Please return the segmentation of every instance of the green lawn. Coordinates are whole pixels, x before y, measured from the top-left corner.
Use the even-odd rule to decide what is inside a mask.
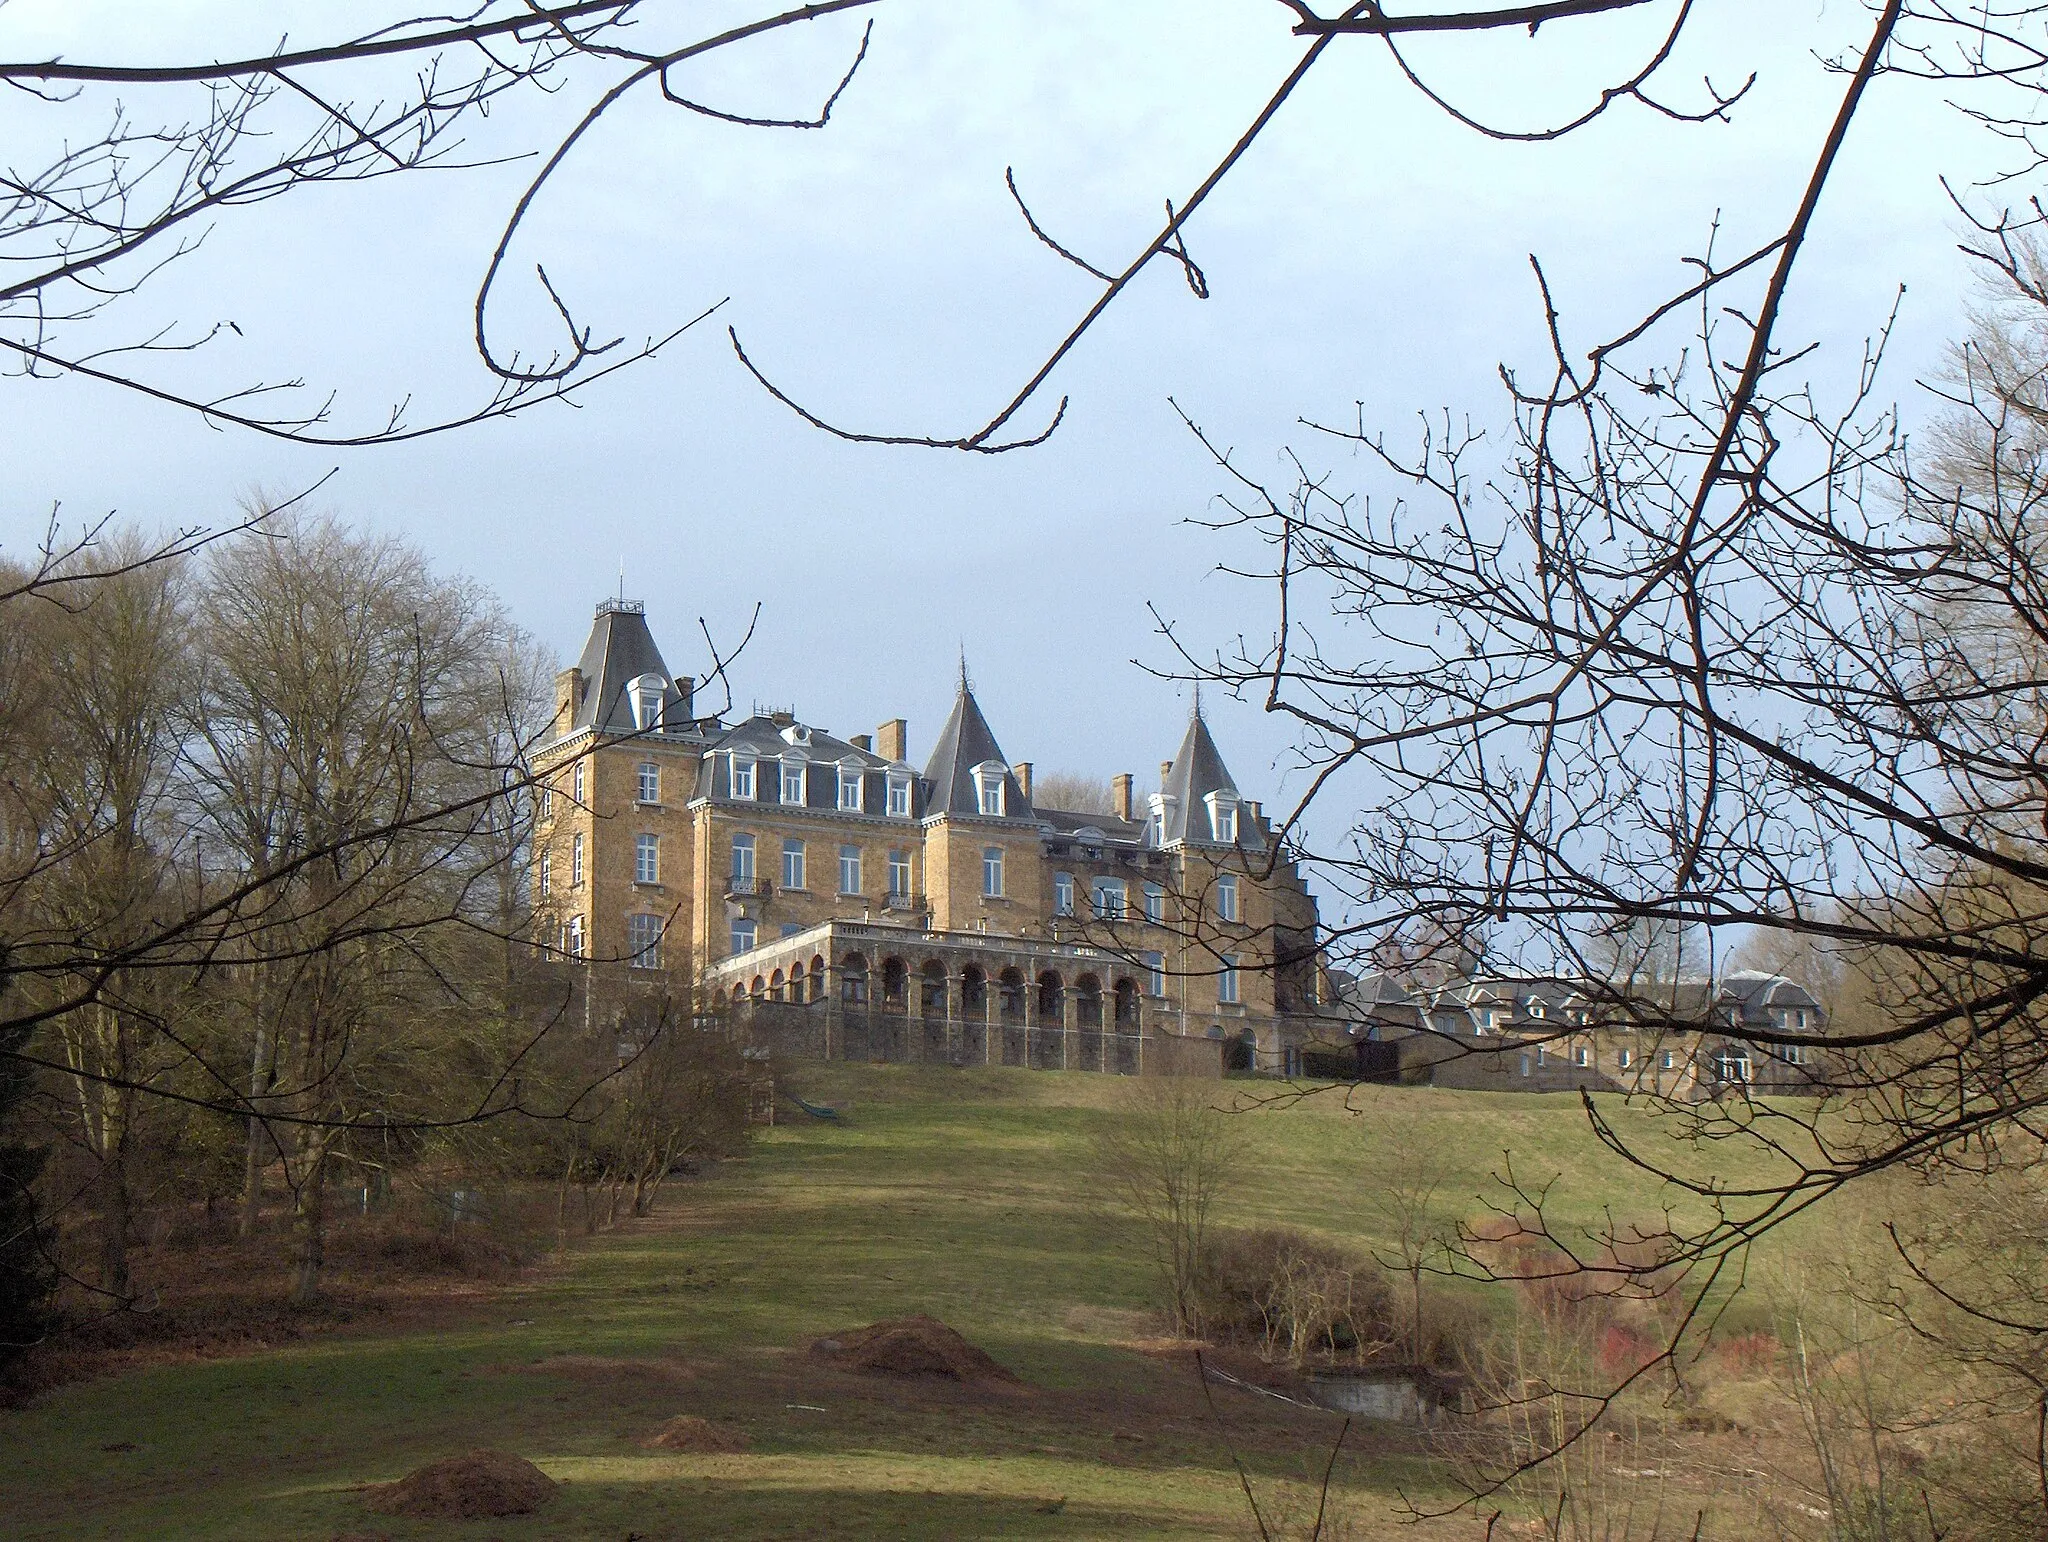
[[[844,1125],[793,1117],[712,1178],[668,1189],[657,1217],[590,1244],[434,1332],[351,1331],[233,1359],[166,1365],[61,1390],[30,1410],[0,1414],[0,1533],[8,1537],[275,1539],[337,1536],[643,1539],[847,1535],[1177,1538],[1252,1535],[1234,1470],[1184,1357],[1144,1348],[1154,1287],[1140,1248],[1098,1198],[1088,1137],[1111,1114],[1116,1078],[1017,1071],[810,1067],[806,1095],[852,1106]],[[1375,1176],[1408,1159],[1420,1129],[1453,1169],[1448,1195],[1478,1196],[1507,1151],[1530,1179],[1563,1173],[1555,1203],[1569,1217],[1650,1212],[1660,1196],[1647,1179],[1593,1147],[1575,1100],[1421,1090],[1394,1092],[1398,1140],[1375,1113],[1347,1114],[1336,1094],[1246,1115],[1248,1150],[1221,1219],[1238,1223],[1285,1221],[1363,1242]],[[351,1491],[434,1458],[488,1444],[529,1457],[569,1486],[541,1516],[469,1523],[398,1521],[369,1514]],[[919,1310],[943,1317],[1029,1383],[1017,1394],[881,1382],[814,1369],[800,1350],[828,1330]],[[1299,1504],[1339,1421],[1225,1389],[1216,1408],[1262,1494],[1283,1509]],[[1422,1499],[1442,1491],[1411,1439],[1397,1431],[1357,1430],[1337,1474],[1352,1537],[1417,1534],[1394,1523],[1399,1491]],[[745,1456],[665,1456],[637,1445],[663,1418],[688,1411],[743,1428],[754,1442]],[[1478,1535],[1467,1516],[1440,1527],[1443,1536]]]

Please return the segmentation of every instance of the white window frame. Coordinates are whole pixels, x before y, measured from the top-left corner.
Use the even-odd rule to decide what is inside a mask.
[[[1072,873],[1055,872],[1053,886],[1053,914],[1058,917],[1073,916],[1075,908],[1075,882]]]
[[[565,931],[565,952],[570,959],[580,961],[585,957],[586,937],[585,917],[581,913],[568,916]]]
[[[1582,1045],[1573,1047],[1573,1064],[1579,1068],[1591,1068],[1591,1053],[1588,1047]]]
[[[807,889],[807,856],[806,843],[799,838],[787,837],[782,840],[781,863],[781,885],[784,889],[801,891]]]
[[[1144,890],[1144,918],[1148,923],[1163,924],[1165,917],[1165,890],[1162,885],[1155,883],[1146,883]]]
[[[757,763],[754,756],[733,752],[729,756],[729,785],[730,795],[734,800],[757,801]]]
[[[1734,1051],[1724,1050],[1715,1056],[1715,1068],[1717,1080],[1728,1085],[1750,1086],[1753,1081],[1753,1066],[1748,1055]]]
[[[1212,839],[1217,843],[1234,844],[1238,836],[1238,801],[1234,795],[1213,791],[1205,796],[1209,818]]]
[[[1091,881],[1091,907],[1096,920],[1122,921],[1128,917],[1128,887],[1124,880],[1098,877]]]
[[[1221,967],[1217,979],[1218,1004],[1236,1005],[1242,1002],[1239,965],[1240,956],[1233,953],[1220,954]]]
[[[778,779],[779,801],[786,806],[803,806],[807,804],[808,781],[808,763],[802,760],[785,757],[781,759]],[[790,796],[794,789],[795,797]]]
[[[648,913],[631,913],[627,918],[628,965],[633,968],[646,969],[657,969],[661,967],[660,959],[663,925],[661,916]]]
[[[660,880],[660,838],[656,834],[641,832],[635,836],[635,883],[640,884],[658,884]]]
[[[543,784],[539,791],[537,814],[539,819],[544,822],[552,820],[552,807],[553,789],[550,784]]]
[[[579,758],[572,767],[572,800],[579,808],[586,803],[586,762]]]
[[[1156,951],[1149,951],[1140,955],[1147,971],[1148,994],[1156,998],[1163,998],[1166,994],[1166,977],[1163,954]]]
[[[1625,1070],[1633,1069],[1634,1063],[1634,1053],[1630,1048],[1625,1047],[1618,1049],[1618,1064],[1620,1069]]]
[[[1809,1046],[1796,1044],[1779,1046],[1778,1053],[1784,1063],[1795,1066],[1804,1066],[1811,1063],[1811,1052]]]
[[[909,818],[912,813],[911,779],[907,774],[889,773],[887,777],[887,816]]]
[[[552,889],[552,851],[544,850],[540,853],[538,867],[538,893],[543,898],[549,897]]]
[[[837,806],[840,811],[857,813],[864,812],[864,791],[865,779],[862,767],[841,764],[838,769]]]
[[[637,767],[637,801],[643,805],[659,806],[661,773],[658,763],[643,761]]]
[[[891,850],[888,856],[888,895],[906,897],[913,891],[913,876],[911,855],[907,849]],[[901,887],[897,886],[900,873]]]
[[[1237,874],[1219,873],[1216,882],[1216,910],[1219,919],[1225,922],[1234,923],[1240,921],[1241,911]]]
[[[979,814],[988,817],[1006,817],[1006,801],[1005,778],[1008,769],[999,762],[987,761],[974,767],[972,773],[976,788],[976,807]]]
[[[1005,863],[1004,848],[997,845],[983,848],[982,858],[983,876],[982,894],[984,898],[1004,898]]]
[[[582,832],[573,833],[571,841],[570,884],[572,889],[581,886],[585,879],[585,853],[584,836]]]
[[[839,882],[838,892],[843,895],[860,895],[863,891],[863,850],[859,845],[842,845],[839,849]]]
[[[731,919],[729,931],[729,951],[736,955],[750,951],[758,945],[758,925],[752,918],[742,916]]]
[[[737,832],[732,836],[730,877],[738,881],[752,882],[756,876],[756,838],[751,832]]]
[[[658,731],[662,728],[668,682],[658,675],[644,674],[635,678],[628,686],[629,703],[636,729],[643,731]]]
[[[1676,1055],[1674,1051],[1667,1049],[1660,1052],[1660,1070],[1676,1070]]]

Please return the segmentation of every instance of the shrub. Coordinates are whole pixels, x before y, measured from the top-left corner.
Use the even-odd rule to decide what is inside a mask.
[[[1205,1321],[1216,1339],[1254,1344],[1265,1359],[1299,1364],[1312,1355],[1349,1353],[1367,1358],[1394,1340],[1392,1301],[1385,1275],[1376,1264],[1334,1244],[1291,1229],[1267,1228],[1221,1235],[1206,1251],[1200,1278]]]

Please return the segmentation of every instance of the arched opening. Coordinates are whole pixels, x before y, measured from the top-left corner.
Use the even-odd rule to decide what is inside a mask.
[[[1003,970],[999,977],[999,995],[998,1010],[1003,1021],[1020,1023],[1024,1020],[1026,1003],[1024,978],[1018,969],[1011,967]]]
[[[987,978],[979,966],[970,965],[963,970],[961,986],[962,1016],[978,1020],[986,1016],[987,990]]]
[[[786,999],[785,989],[786,983],[783,971],[779,968],[772,972],[769,983],[769,994],[772,1000],[781,1001]]]
[[[749,993],[754,1000],[759,1001],[765,998],[766,988],[766,982],[762,976],[756,976],[751,983]]]
[[[840,967],[840,989],[842,1001],[849,1004],[864,1004],[868,999],[868,979],[867,964],[863,955],[853,952],[842,959]]]
[[[1134,982],[1126,977],[1117,981],[1114,987],[1114,1022],[1119,1032],[1135,1031],[1138,1025],[1139,991]]]
[[[1254,1032],[1250,1027],[1246,1027],[1227,1042],[1224,1058],[1225,1071],[1248,1073],[1254,1070],[1256,1065],[1256,1040]]]
[[[882,997],[884,1005],[901,1008],[907,1003],[907,968],[902,960],[893,956],[884,960],[882,968]]]
[[[946,972],[943,965],[935,960],[925,962],[920,971],[920,1015],[927,1017],[944,1017],[946,1008],[947,990]]]
[[[1038,1013],[1041,1024],[1046,1025],[1058,1024],[1063,1018],[1064,998],[1063,981],[1057,972],[1046,971],[1038,979]]]
[[[1061,977],[1054,971],[1046,971],[1040,975],[1038,982],[1037,1017],[1036,1031],[1031,1034],[1029,1064],[1040,1069],[1058,1069],[1064,1066],[1066,1045],[1064,1010],[1065,990]]]
[[[825,962],[822,956],[814,955],[808,966],[809,986],[808,999],[813,1002],[823,1001],[825,991]]]
[[[1076,981],[1077,1009],[1077,1025],[1083,1028],[1100,1028],[1102,1024],[1102,995],[1100,983],[1097,977],[1091,973],[1080,976]]]
[[[731,997],[734,1002],[738,1002],[744,999],[745,993],[743,985],[736,983],[732,986]]]

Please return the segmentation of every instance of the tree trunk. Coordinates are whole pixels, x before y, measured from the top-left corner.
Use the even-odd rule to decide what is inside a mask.
[[[268,1162],[270,1135],[266,1124],[253,1110],[256,1103],[268,1090],[270,1071],[270,1036],[263,1025],[259,1011],[251,1067],[249,1093],[252,1109],[247,1121],[247,1128],[242,1206],[237,1232],[244,1240],[254,1235],[260,1225],[263,1173]]]
[[[324,1179],[327,1154],[324,1134],[314,1133],[307,1137],[309,1145],[318,1145],[309,1160],[304,1162],[296,1192],[293,1217],[294,1257],[290,1302],[297,1307],[307,1305],[318,1299],[324,1260]]]
[[[127,1245],[132,1225],[132,1209],[126,1162],[127,1135],[125,1123],[104,1157],[100,1176],[104,1191],[102,1199],[101,1286],[115,1300],[126,1302],[132,1293]]]

